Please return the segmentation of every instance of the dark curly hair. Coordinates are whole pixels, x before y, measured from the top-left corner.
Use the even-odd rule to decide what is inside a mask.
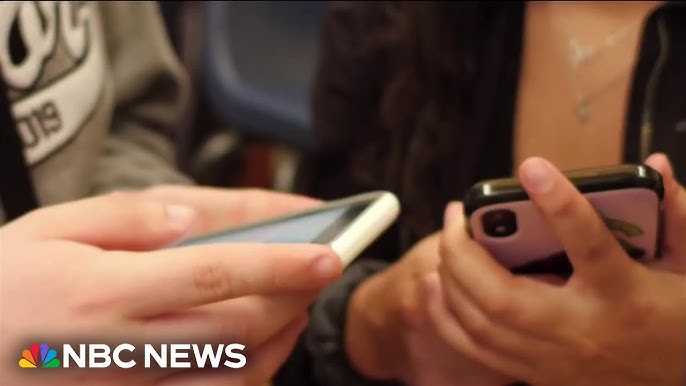
[[[381,128],[367,144],[370,148],[359,153],[374,157],[374,161],[360,159],[360,164],[382,160],[386,163],[384,185],[401,195],[407,209],[414,213],[404,217],[413,219],[407,224],[409,234],[403,243],[410,243],[441,225],[435,220],[442,217],[442,203],[461,197],[465,187],[457,186],[452,178],[460,161],[455,145],[473,133],[473,110],[476,99],[475,92],[486,48],[507,5],[493,2],[455,2],[425,1],[421,2],[381,2],[368,6],[381,8],[389,20],[385,27],[366,37],[367,49],[385,52],[388,62],[388,75],[381,95],[377,120]],[[426,202],[428,198],[441,206]]]

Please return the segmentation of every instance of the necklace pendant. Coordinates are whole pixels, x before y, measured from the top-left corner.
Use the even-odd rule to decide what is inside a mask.
[[[586,53],[582,46],[575,40],[571,39],[568,44],[569,54],[569,59],[571,63],[573,68],[575,68],[582,64],[586,59]]]
[[[579,120],[583,123],[589,122],[588,121],[590,117],[590,108],[588,103],[585,99],[580,101],[576,108],[576,114]]]

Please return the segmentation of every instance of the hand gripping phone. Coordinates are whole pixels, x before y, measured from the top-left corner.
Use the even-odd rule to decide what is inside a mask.
[[[514,273],[571,275],[572,267],[561,244],[516,178],[506,178],[484,181],[476,184],[466,194],[464,206],[468,231],[473,238],[488,250],[506,267]],[[664,193],[661,175],[649,166],[628,164],[614,167],[597,168],[569,171],[564,174],[590,202],[631,258],[644,262],[659,258],[661,243],[662,204]]]
[[[399,214],[400,206],[398,199],[394,194],[384,191],[375,191],[329,202],[313,209],[247,225],[187,240],[175,245],[180,246],[219,243],[254,242],[269,243],[305,243],[324,244],[330,246],[340,257],[345,267],[352,261],[393,223]]]

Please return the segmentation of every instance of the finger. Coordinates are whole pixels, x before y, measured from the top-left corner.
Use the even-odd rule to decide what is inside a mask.
[[[438,271],[441,283],[442,292],[446,306],[472,340],[487,349],[518,358],[530,366],[534,365],[536,355],[540,355],[542,347],[545,343],[544,339],[548,336],[551,340],[555,336],[550,333],[550,328],[541,328],[535,325],[527,326],[526,330],[519,330],[498,319],[493,319],[487,315],[465,295],[463,290],[445,270],[439,269]]]
[[[521,166],[519,172],[520,179],[531,199],[544,216],[547,223],[563,245],[575,272],[573,279],[580,279],[594,284],[594,288],[613,288],[620,291],[619,281],[624,280],[629,281],[636,263],[629,258],[616,239],[592,206],[564,175],[542,158],[528,158]]]
[[[303,316],[293,322],[255,351],[251,351],[246,354],[246,363],[245,367],[238,369],[198,370],[186,372],[169,377],[160,381],[156,386],[263,386],[275,373],[291,352],[301,332],[307,324],[307,317]]]
[[[316,299],[317,291],[300,293],[266,296],[248,296],[216,303],[150,319],[141,331],[141,336],[155,337],[160,341],[167,341],[177,339],[180,335],[190,342],[209,342],[213,343],[232,342],[239,342],[249,347],[255,347],[262,344],[285,326],[307,311],[307,307]]]
[[[682,271],[686,271],[686,243],[683,236],[686,228],[686,190],[676,180],[670,163],[667,157],[663,154],[653,154],[646,160],[646,164],[660,173],[662,177],[664,189],[663,230],[663,255],[666,259],[659,263],[668,265],[675,269]]]
[[[195,209],[199,215],[192,234],[202,234],[257,221],[263,220],[290,213],[311,208],[321,204],[318,200],[303,196],[257,189],[228,189],[204,187],[176,186],[158,186],[142,192],[147,196],[166,203],[189,206]]]
[[[232,243],[173,248],[143,253],[119,252],[124,255],[113,260],[119,270],[112,285],[125,293],[124,312],[132,316],[145,317],[249,295],[318,290],[330,283],[340,275],[342,268],[340,258],[330,249],[324,245],[278,244],[246,244]],[[126,259],[126,269],[122,269],[122,259]]]
[[[529,379],[531,371],[526,364],[495,351],[484,348],[479,342],[474,340],[464,329],[457,319],[453,317],[447,309],[445,299],[441,289],[442,285],[438,273],[430,273],[424,280],[429,318],[437,334],[449,345],[466,358],[488,367],[500,373],[519,379]]]
[[[518,329],[528,331],[544,326],[546,331],[550,328],[564,322],[565,311],[561,296],[561,289],[528,277],[512,274],[492,257],[484,248],[469,237],[464,230],[464,217],[458,217],[452,221],[450,226],[442,231],[440,244],[441,266],[454,280],[465,295],[486,315],[493,320],[498,320]]]
[[[143,198],[135,193],[118,192],[102,196],[46,207],[33,212],[18,221],[15,226],[23,228],[32,237],[47,239],[61,239],[90,244],[104,249],[145,250],[160,248],[177,241],[184,237],[190,229],[195,219],[195,212],[189,207],[177,205],[169,205]]]

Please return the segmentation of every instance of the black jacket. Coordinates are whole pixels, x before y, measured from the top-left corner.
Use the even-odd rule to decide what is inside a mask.
[[[487,36],[475,44],[480,68],[475,86],[470,92],[472,131],[450,145],[452,149],[448,167],[429,169],[424,166],[442,144],[422,133],[382,133],[379,122],[379,99],[389,80],[388,74],[395,64],[388,50],[367,50],[362,43],[364,37],[393,21],[375,3],[338,3],[330,9],[324,22],[320,63],[314,91],[314,120],[318,150],[305,165],[300,183],[301,192],[324,198],[333,198],[375,189],[386,189],[396,192],[403,206],[403,213],[394,228],[390,231],[348,269],[340,281],[324,293],[313,308],[310,324],[296,350],[277,376],[276,385],[315,385],[326,386],[372,384],[351,372],[341,345],[343,325],[348,296],[357,284],[371,274],[397,259],[418,240],[442,227],[442,211],[449,200],[460,200],[471,185],[482,179],[509,176],[512,170],[513,125],[522,51],[525,3],[482,3],[466,6],[487,8],[483,23],[490,23]],[[655,10],[645,22],[638,61],[634,71],[625,129],[624,161],[640,164],[650,153],[660,151],[669,155],[680,183],[686,182],[686,3],[673,1]]]

